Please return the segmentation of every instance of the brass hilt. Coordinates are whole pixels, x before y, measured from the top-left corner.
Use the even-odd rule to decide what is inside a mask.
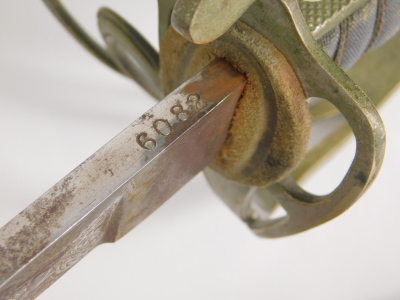
[[[239,128],[225,146],[218,161],[212,166],[226,177],[207,171],[211,184],[220,196],[258,235],[274,237],[292,234],[305,230],[334,218],[352,205],[374,180],[382,162],[385,142],[385,134],[381,120],[373,105],[362,91],[324,51],[315,38],[326,32],[332,24],[338,24],[367,1],[350,1],[341,10],[341,14],[324,19],[306,23],[303,15],[308,4],[301,7],[296,0],[271,1],[267,0],[245,1],[229,10],[213,10],[212,5],[222,5],[223,1],[209,1],[195,0],[191,1],[159,0],[160,13],[161,73],[164,92],[169,90],[214,57],[223,57],[248,76],[254,84],[246,87],[254,92],[247,102],[253,105],[246,105],[244,97],[237,112],[240,116],[232,124],[232,129]],[[354,160],[342,183],[330,194],[322,196],[313,195],[302,190],[289,175],[307,154],[305,152],[309,129],[309,119],[306,100],[311,97],[318,97],[328,100],[344,115],[356,138],[357,150]],[[147,44],[135,34],[131,35],[128,25],[119,17],[104,10],[99,13],[100,27],[108,45],[107,57],[114,61],[110,66],[139,81],[136,77],[144,67],[135,68],[135,62],[143,60],[148,67],[153,61],[143,53],[147,47],[139,46]],[[285,209],[287,216],[277,219],[256,215],[251,203],[256,197],[259,206],[266,208],[267,214],[277,202]],[[101,51],[83,35],[75,34],[79,40],[102,57]],[[239,145],[245,140],[242,152],[229,147],[233,144]],[[213,15],[227,12],[227,17],[216,19]],[[168,28],[171,23],[171,13],[173,26],[180,34]],[[174,58],[171,53],[178,50],[180,54]],[[157,67],[149,68],[150,72],[158,72]],[[248,139],[251,126],[256,128]],[[46,0],[47,4],[59,2]],[[127,60],[128,56],[133,56],[133,60]],[[234,153],[239,153],[235,161]],[[225,164],[228,159],[234,162]],[[170,70],[176,71],[174,76]],[[76,33],[81,31],[72,29]]]

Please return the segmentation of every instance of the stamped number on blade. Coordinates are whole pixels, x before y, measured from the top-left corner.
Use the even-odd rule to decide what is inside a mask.
[[[201,99],[200,95],[196,93],[191,93],[186,98],[186,103],[187,107],[185,108],[179,103],[172,106],[169,110],[171,114],[175,116],[176,122],[180,122],[189,120],[192,116],[192,112],[198,112],[206,108],[209,104],[203,99]],[[171,123],[165,119],[157,119],[153,122],[152,127],[156,133],[162,136],[167,136],[171,134],[173,130]],[[147,150],[152,150],[156,148],[157,144],[156,140],[152,138],[148,137],[148,133],[142,132],[136,136],[136,140],[139,146]]]

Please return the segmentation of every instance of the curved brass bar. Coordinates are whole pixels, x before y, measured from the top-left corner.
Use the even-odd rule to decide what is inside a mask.
[[[98,11],[98,22],[99,28],[111,57],[122,72],[134,80],[144,89],[157,100],[162,99],[164,95],[161,89],[159,75],[160,70],[159,65],[159,54],[143,36],[131,25],[120,16],[111,10],[103,7]]]
[[[314,38],[301,13],[297,0],[259,0],[252,5],[241,18],[244,23],[253,28],[275,45],[288,61],[296,74],[307,97],[318,97],[328,100],[342,113],[355,135],[357,146],[355,157],[349,169],[342,182],[331,193],[321,196],[311,194],[301,189],[293,179],[289,176],[275,184],[262,188],[265,192],[265,201],[278,202],[286,212],[286,216],[274,219],[260,217],[256,214],[242,213],[248,203],[246,199],[248,193],[257,194],[249,187],[241,186],[244,199],[238,199],[235,195],[232,200],[220,194],[227,194],[226,190],[216,191],[221,197],[235,206],[236,212],[249,226],[257,235],[265,237],[275,237],[291,235],[319,225],[336,217],[349,208],[367,189],[376,177],[382,163],[385,146],[385,133],[381,118],[372,103],[366,95],[326,53]],[[238,185],[230,181],[229,187]],[[220,183],[214,181],[213,186]]]
[[[390,91],[397,85],[400,80],[400,72],[398,72],[400,65],[400,54],[398,50],[400,46],[400,33],[399,33],[382,46],[364,55],[347,73],[364,91],[368,95],[375,106],[380,106]],[[338,113],[337,109],[330,103],[325,101],[314,104],[310,109],[314,121],[317,121],[337,115]]]
[[[374,180],[382,163],[385,146],[385,133],[381,118],[372,103],[357,85],[332,60],[323,50],[313,37],[304,20],[296,0],[286,0],[274,1],[262,0],[252,7],[252,14],[245,14],[243,19],[273,42],[276,46],[285,56],[295,71],[303,87],[305,94],[309,97],[321,97],[331,102],[343,114],[355,135],[357,146],[355,157],[348,171],[343,180],[335,190],[329,194],[322,196],[313,195],[303,190],[289,177],[268,188],[274,195],[276,200],[286,211],[288,216],[280,219],[268,221],[248,220],[248,224],[257,235],[273,237],[297,233],[318,225],[336,217],[351,206],[366,190]],[[274,35],[273,32],[282,32],[282,35]]]
[[[315,105],[310,105],[310,110],[313,120],[313,122],[317,122],[323,120],[333,117],[339,114],[338,110],[329,102],[327,101],[321,101],[314,104]]]
[[[57,18],[61,23],[78,42],[92,54],[98,59],[112,69],[119,73],[124,75],[119,69],[118,67],[111,58],[106,49],[101,46],[90,37],[81,27],[69,13],[64,7],[60,1],[56,0],[43,0],[46,5]]]
[[[399,85],[400,79],[400,53],[398,50],[400,47],[400,32],[391,40],[379,48],[363,56],[359,62],[348,72],[349,76],[360,86],[369,97],[374,105],[379,107],[388,99],[391,92]],[[339,145],[347,139],[351,133],[351,128],[346,124],[342,124],[332,133],[307,153],[305,158],[296,169],[292,172],[291,176],[296,180],[301,180],[310,174],[316,166],[335,151]],[[318,104],[329,106],[332,107],[331,103],[325,101]],[[331,111],[335,114],[338,110],[334,109]]]

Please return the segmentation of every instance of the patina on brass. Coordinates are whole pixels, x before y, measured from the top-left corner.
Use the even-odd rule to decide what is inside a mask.
[[[109,67],[118,72],[121,73],[117,65],[115,64],[107,50],[100,45],[86,33],[86,32],[70,14],[64,7],[59,0],[43,0],[46,5],[73,37],[85,48],[98,59]]]
[[[174,11],[175,0],[159,0],[162,79],[165,91],[170,91],[201,67],[217,57],[227,60],[216,62],[191,79],[139,119],[73,171],[19,215],[0,230],[0,299],[32,299],[56,280],[99,243],[115,241],[143,220],[195,174],[213,161],[213,168],[220,173],[207,168],[206,173],[212,187],[228,205],[259,236],[276,237],[294,234],[321,224],[339,215],[353,204],[366,190],[376,177],[382,162],[385,143],[385,133],[380,117],[369,99],[353,81],[333,62],[316,41],[315,37],[363,4],[364,0],[346,0],[339,10],[322,20],[303,19],[304,9],[309,12],[313,4],[295,0],[221,1],[178,1]],[[356,139],[357,151],[349,170],[337,188],[328,195],[317,196],[302,190],[288,173],[304,156],[310,121],[306,101],[309,97],[319,97],[327,100],[343,114]],[[73,35],[90,51],[112,68],[136,80],[156,98],[162,94],[157,77],[158,69],[158,55],[144,39],[120,17],[106,8],[99,12],[99,24],[109,49],[102,48],[90,38],[56,0],[44,0]],[[382,54],[371,55],[375,61],[353,71],[362,86],[368,81],[363,72],[385,66],[385,70],[397,68],[397,64],[390,65],[391,59],[398,58],[398,37],[384,55],[394,55],[382,60]],[[389,77],[382,83],[383,76],[365,87],[378,104],[399,79],[398,75]],[[321,157],[321,152],[311,151],[294,175],[298,177],[306,172],[314,163],[310,157]],[[213,3],[226,10],[228,17],[215,22],[213,15],[207,13]],[[274,219],[270,215],[278,202],[287,215]],[[334,133],[337,141],[342,139],[347,130],[343,127]],[[172,23],[186,39],[170,28],[172,10],[174,15]],[[248,81],[240,103],[235,102],[242,93],[246,76]],[[327,148],[333,140],[332,136],[319,146]],[[207,22],[218,25],[214,30],[208,30]],[[208,44],[196,45],[187,39],[198,42]]]
[[[177,0],[171,17],[171,22],[175,30],[176,30],[187,39],[196,44],[204,44],[212,42],[224,34],[241,16],[255,0],[243,0],[239,1],[231,0]]]
[[[98,13],[98,20],[99,28],[111,57],[120,70],[126,75],[134,80],[155,98],[159,100],[163,98],[163,94],[159,78],[159,56],[155,49],[150,44],[138,31],[117,14],[108,8],[101,8]]]
[[[286,74],[292,74],[296,85],[301,87],[303,103],[305,98],[316,97],[325,99],[332,103],[345,117],[356,137],[357,149],[355,158],[342,183],[330,194],[323,196],[316,196],[301,190],[289,176],[268,187],[259,189],[245,186],[223,178],[214,181],[212,185],[229,205],[239,203],[239,214],[258,235],[265,236],[282,236],[302,231],[332,219],[349,207],[366,189],[374,179],[381,165],[385,141],[383,125],[374,107],[367,97],[322,49],[315,39],[331,29],[357,9],[366,3],[366,0],[348,0],[338,3],[330,1],[323,9],[324,17],[320,19],[314,9],[320,4],[302,0],[258,0],[251,5],[251,1],[233,2],[199,0],[191,1],[159,0],[160,40],[163,41],[171,22],[170,15],[176,15],[172,19],[172,25],[188,39],[205,42],[214,40],[214,44],[224,44],[224,33],[239,29],[250,28],[254,33],[254,39],[235,44],[225,40],[225,48],[235,48],[230,55],[234,57],[250,53],[249,49],[256,49],[255,45],[266,40],[283,58],[282,62],[287,62]],[[273,147],[273,138],[269,131],[277,131],[279,120],[278,116],[283,107],[272,106],[277,96],[278,86],[273,77],[253,60],[251,55],[241,59],[258,72],[251,74],[216,47],[206,55],[197,56],[198,50],[188,50],[189,55],[180,57],[181,61],[176,64],[188,64],[187,70],[182,73],[188,75],[196,69],[194,58],[199,57],[198,64],[203,64],[213,57],[223,57],[245,73],[250,82],[263,82],[266,87],[261,89],[264,102],[260,105],[258,114],[262,114],[268,118],[256,122],[258,135],[254,141],[258,141],[260,147],[270,151]],[[221,155],[219,164],[215,163],[216,168],[224,175],[243,183],[252,185],[271,184],[274,180],[262,180],[269,176],[266,168],[256,166],[256,160],[249,159],[250,155],[241,157],[249,163],[230,169],[238,172],[226,172],[234,164],[222,166],[232,155]],[[276,220],[263,219],[252,212],[250,203],[254,197],[250,195],[256,195],[260,206],[271,207],[270,202],[279,202],[289,215]],[[233,12],[230,18],[219,18],[215,30],[202,29],[198,24],[210,21],[207,11],[212,9],[212,2],[216,5],[230,5],[228,10]],[[246,200],[235,198],[239,193],[229,200],[230,190],[245,190]],[[293,165],[289,166],[274,179],[278,180],[299,162],[293,159]],[[245,140],[243,132],[237,131],[234,138]],[[241,13],[240,24],[228,28]],[[290,140],[302,139],[302,135],[294,136],[289,135],[285,139]],[[248,147],[256,154],[257,142]],[[302,120],[301,114],[292,114],[294,120]],[[167,90],[178,83],[164,83]],[[188,12],[186,16],[179,16],[179,10]],[[59,5],[58,1],[49,1],[54,7]],[[248,115],[245,111],[240,118],[245,120]],[[303,149],[304,144],[300,143],[296,151]],[[189,42],[185,44],[190,49],[195,46]],[[301,151],[294,154],[302,158]],[[167,75],[162,80],[172,80]],[[236,113],[234,125],[239,120]],[[299,126],[307,131],[309,126]],[[295,105],[289,106],[285,109],[291,110]],[[286,149],[286,153],[290,153],[291,149]],[[260,101],[254,96],[253,101]],[[221,190],[218,185],[226,187]],[[80,42],[86,43],[83,37]],[[207,45],[198,47],[212,47]],[[268,98],[268,94],[275,97]]]
[[[303,18],[297,2],[291,0],[274,2],[265,0],[255,2],[243,15],[240,20],[268,40],[283,54],[293,69],[302,87],[306,97],[320,97],[328,100],[344,115],[356,136],[357,150],[355,158],[349,170],[341,184],[330,194],[323,196],[312,195],[304,191],[289,177],[283,179],[278,183],[259,189],[242,185],[228,180],[225,173],[221,172],[224,176],[219,175],[210,170],[206,172],[214,189],[243,220],[247,222],[254,232],[261,236],[273,237],[292,234],[305,230],[334,218],[350,206],[365,190],[374,179],[383,159],[385,133],[381,121],[374,107],[367,97],[354,83],[326,54],[316,42]],[[268,214],[273,208],[273,200],[285,209],[287,216],[276,219],[268,219]],[[186,64],[190,65],[194,56],[190,53],[197,51],[190,48],[195,46],[187,44],[178,51]],[[264,206],[266,215],[262,216],[254,211],[252,204],[255,200],[260,207]],[[219,55],[218,51],[211,47],[208,55]],[[227,58],[232,64],[241,69],[240,65]],[[247,48],[254,47],[251,43],[247,43]],[[171,76],[166,76],[167,80],[171,80]],[[254,39],[256,44],[261,39]],[[163,69],[163,59],[160,67]],[[234,30],[235,24],[230,30]]]
[[[354,203],[363,193],[375,178],[382,162],[385,145],[385,135],[382,122],[375,108],[368,98],[360,89],[332,60],[323,50],[313,37],[303,17],[297,2],[293,0],[271,1],[256,1],[246,12],[241,19],[244,23],[253,28],[274,44],[287,59],[297,76],[303,88],[306,97],[318,97],[328,100],[343,114],[353,131],[357,144],[357,151],[349,170],[340,184],[332,193],[323,196],[319,196],[308,193],[300,188],[291,178],[287,177],[279,182],[263,189],[266,202],[275,201],[283,207],[288,215],[275,219],[265,218],[252,212],[251,203],[252,195],[260,195],[257,190],[230,182],[221,177],[214,176],[210,183],[217,192],[252,229],[255,233],[261,236],[275,237],[293,234],[321,224],[339,215]],[[233,196],[218,186],[234,186],[242,192]],[[273,34],[279,32],[285,34]]]
[[[393,39],[377,49],[364,55],[358,63],[347,72],[350,76],[364,91],[369,97],[375,106],[379,107],[389,98],[391,91],[395,89],[399,84],[400,80],[400,34],[397,34]],[[351,135],[352,131],[347,122],[339,125],[337,129],[326,137],[317,145],[308,151],[304,159],[294,171],[291,175],[297,180],[301,180],[306,177],[338,148]],[[337,111],[331,103],[324,101],[312,108],[313,119],[322,120],[322,113],[325,113],[325,117],[330,117],[336,115]]]
[[[238,21],[230,30],[217,40],[209,44],[200,46],[193,44],[182,37],[171,28],[165,34],[161,43],[161,79],[165,93],[169,93],[181,82],[189,78],[205,65],[217,57],[225,59],[246,75],[248,81],[242,98],[236,110],[229,132],[228,138],[222,148],[218,158],[211,166],[226,178],[249,185],[266,185],[277,181],[293,170],[303,157],[307,148],[310,129],[310,119],[308,106],[306,98],[294,72],[284,57],[271,43],[258,33],[243,23]]]
[[[201,44],[210,43],[224,34],[245,12],[256,0],[244,0],[240,1],[228,0],[171,0],[176,2],[172,15],[171,22],[174,29],[187,39],[197,44]],[[318,39],[335,27],[354,12],[365,4],[369,0],[350,0],[332,1],[298,0],[301,11],[307,23],[315,38]],[[164,0],[159,0],[160,4]]]

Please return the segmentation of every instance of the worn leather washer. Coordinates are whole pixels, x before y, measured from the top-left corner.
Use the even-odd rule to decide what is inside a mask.
[[[247,76],[248,80],[246,87],[235,113],[228,137],[221,151],[220,155],[211,167],[228,179],[247,185],[264,186],[280,180],[294,168],[300,162],[304,155],[307,147],[310,129],[310,116],[306,98],[298,80],[290,65],[284,57],[268,40],[253,29],[239,20],[230,30],[214,42],[204,45],[196,45],[186,40],[170,27],[161,41],[161,81],[166,95],[217,57],[225,59]]]

